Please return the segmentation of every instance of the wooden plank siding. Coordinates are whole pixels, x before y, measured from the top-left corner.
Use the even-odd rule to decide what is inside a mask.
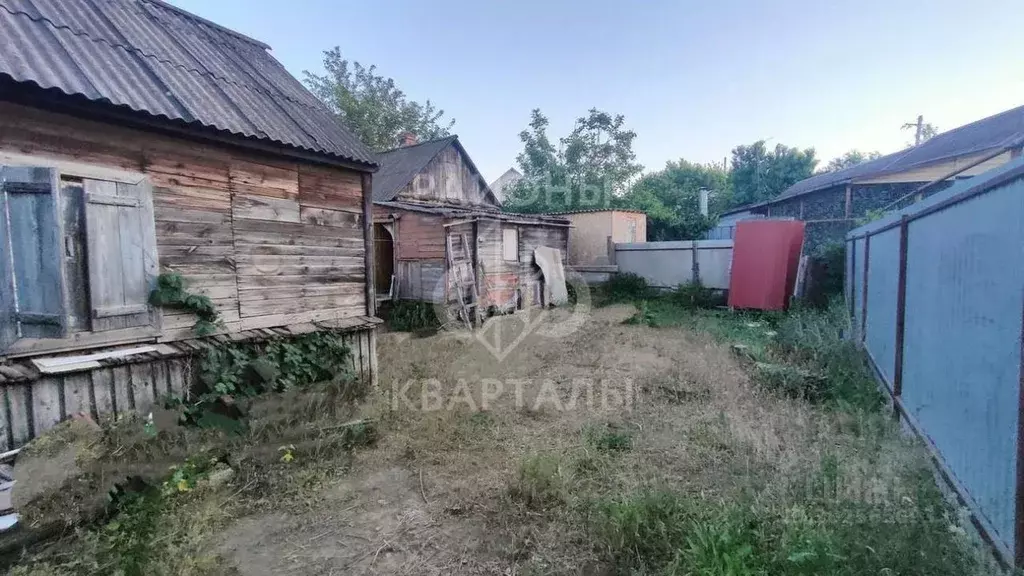
[[[148,359],[129,364],[105,365],[94,369],[60,374],[40,375],[37,379],[0,384],[0,450],[19,448],[59,422],[79,414],[86,414],[96,419],[105,414],[136,413],[146,415],[166,398],[187,396],[190,387],[196,376],[197,357],[190,354],[179,354],[156,359]],[[351,351],[350,368],[354,377],[370,385],[374,381],[376,373],[375,335],[371,329],[341,334],[341,338]]]
[[[482,207],[495,208],[499,206],[491,195],[487,193],[487,186],[480,176],[471,169],[467,160],[453,144],[443,150],[397,194],[397,200],[409,200],[435,203],[460,205],[466,207]]]
[[[157,252],[161,271],[175,270],[186,277],[192,290],[210,297],[219,311],[227,332],[286,324],[351,317],[366,314],[362,196],[359,171],[319,165],[101,123],[8,103],[0,103],[0,153],[37,155],[44,167],[48,159],[143,173],[151,183]],[[192,337],[193,315],[163,310],[161,341]],[[78,333],[63,346],[65,350],[132,339],[131,332],[113,329],[106,339],[94,334]],[[42,341],[37,351],[61,349],[60,343]]]

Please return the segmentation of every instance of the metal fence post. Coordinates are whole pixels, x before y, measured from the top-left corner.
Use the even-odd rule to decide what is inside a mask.
[[[865,237],[865,254],[863,266],[862,293],[861,327],[860,334],[860,340],[862,344],[866,341],[866,326],[868,310],[868,279],[870,255],[870,240],[871,236],[869,232]]]
[[[906,302],[907,263],[908,249],[908,215],[903,215],[900,220],[899,261],[896,318],[896,329],[894,359],[893,394],[894,406],[894,415],[897,421],[900,417],[900,408],[903,383],[903,368]]]
[[[695,285],[700,282],[700,273],[697,248],[697,240],[691,241],[692,264],[691,268],[692,276],[692,283]]]

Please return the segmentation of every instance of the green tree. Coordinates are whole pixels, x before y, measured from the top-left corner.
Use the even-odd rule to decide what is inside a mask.
[[[730,182],[733,194],[732,203],[736,206],[767,200],[775,197],[791,185],[812,175],[818,161],[813,148],[802,150],[779,144],[773,149],[768,149],[764,140],[748,145],[742,145],[733,149],[730,176]]]
[[[826,172],[832,172],[845,169],[867,161],[877,159],[883,155],[879,152],[875,151],[866,153],[854,149],[848,151],[841,156],[833,159],[827,164],[823,171]]]
[[[398,88],[394,80],[376,74],[376,66],[365,67],[358,62],[351,62],[343,58],[339,47],[325,52],[323,63],[326,74],[318,75],[305,70],[305,80],[310,90],[330,108],[363,142],[376,151],[382,151],[394,148],[399,144],[399,136],[404,132],[413,132],[423,141],[447,136],[455,123],[454,119],[444,119],[444,111],[436,108],[429,99],[422,103],[408,100],[404,92]]]
[[[648,215],[647,237],[651,241],[700,239],[714,224],[714,218],[700,214],[700,189],[707,189],[711,194],[712,204],[720,204],[729,197],[727,172],[718,165],[702,165],[681,159],[677,161],[669,161],[663,170],[643,175],[623,196],[615,198],[613,206],[639,210]],[[709,212],[714,215],[717,207],[713,207]]]
[[[531,112],[531,118],[527,129],[520,133],[523,149],[516,159],[524,177],[510,190],[505,202],[506,210],[528,213],[553,212],[609,206],[613,197],[624,193],[632,179],[640,173],[642,166],[636,162],[632,146],[637,133],[625,128],[624,117],[592,109],[583,117],[577,119],[571,132],[560,140],[557,149],[546,133],[550,122],[538,108]]]

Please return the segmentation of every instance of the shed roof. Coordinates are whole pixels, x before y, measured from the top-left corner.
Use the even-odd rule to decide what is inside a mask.
[[[270,55],[267,45],[158,0],[0,0],[0,79],[48,89],[194,127],[203,127],[246,139],[264,141],[366,166],[376,165],[375,156],[311,94]]]
[[[1024,105],[942,133],[919,145],[838,171],[818,174],[794,184],[772,201],[795,197],[859,179],[906,171],[953,158],[1007,147],[1024,142]]]
[[[400,190],[410,183],[415,176],[421,171],[444,149],[457,140],[456,134],[447,137],[403,147],[384,152],[378,155],[379,168],[372,181],[373,201],[389,201],[394,200]]]
[[[395,200],[401,190],[411,182],[416,175],[426,168],[433,159],[449,146],[454,145],[462,156],[470,170],[474,173],[488,193],[497,201],[496,197],[482,176],[456,135],[451,135],[446,137],[394,149],[378,154],[380,169],[374,176],[372,182],[373,202],[385,202]]]

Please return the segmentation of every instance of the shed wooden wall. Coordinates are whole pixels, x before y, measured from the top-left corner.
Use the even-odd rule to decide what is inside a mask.
[[[497,207],[495,200],[488,194],[486,185],[480,176],[474,173],[453,143],[440,153],[403,189],[397,195],[397,200],[406,200],[434,202],[480,207]]]
[[[164,357],[153,352],[158,358],[130,363],[106,365],[100,368],[72,373],[44,375],[25,381],[5,382],[0,385],[0,448],[5,450],[18,448],[60,422],[82,412],[96,418],[104,414],[119,414],[133,412],[146,415],[167,396],[182,397],[193,382],[198,359],[193,353],[171,354]],[[374,382],[376,368],[375,337],[371,330],[362,330],[341,335],[351,352],[350,368],[354,376],[367,383]]]
[[[160,268],[181,272],[189,281],[193,290],[210,296],[230,331],[366,315],[361,190],[359,172],[295,161],[99,123],[7,103],[0,103],[0,151],[35,155],[144,173],[152,180]],[[193,316],[164,310],[162,340],[192,337]],[[99,339],[128,341],[133,335],[108,333],[81,334],[68,346],[77,348]]]

